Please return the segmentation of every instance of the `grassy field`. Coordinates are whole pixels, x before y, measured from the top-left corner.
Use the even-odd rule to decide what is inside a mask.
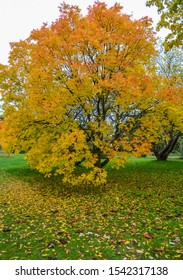
[[[0,155],[0,259],[16,260],[29,259],[43,260],[54,259],[97,259],[126,259],[130,260],[143,259],[182,259],[183,255],[182,244],[183,226],[181,213],[183,202],[182,196],[183,192],[183,160],[170,160],[166,162],[160,162],[150,158],[134,159],[129,162],[124,169],[114,170],[109,166],[108,184],[100,188],[81,186],[77,187],[63,186],[59,177],[45,178],[35,171],[30,169],[23,155],[8,157]]]

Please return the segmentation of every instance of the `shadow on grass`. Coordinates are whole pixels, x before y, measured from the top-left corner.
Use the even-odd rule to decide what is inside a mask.
[[[165,173],[164,176],[166,176],[166,173],[172,172],[172,176],[176,171],[176,174],[183,172],[183,160],[177,160],[159,161],[153,158],[134,158],[130,159],[128,163],[126,163],[125,167],[117,170],[112,168],[112,163],[109,163],[106,167],[108,174],[107,179],[107,184],[96,188],[95,184],[91,185],[70,186],[63,183],[61,175],[54,176],[54,175],[49,178],[44,176],[44,175],[33,169],[31,169],[27,162],[24,158],[24,155],[18,155],[4,158],[0,157],[0,170],[4,171],[3,181],[5,177],[5,175],[13,181],[20,181],[29,184],[33,186],[38,186],[41,192],[45,192],[49,188],[53,194],[64,193],[76,193],[85,195],[93,193],[100,193],[107,192],[115,182],[119,187],[127,182],[130,182],[131,178],[136,174],[139,181],[142,173],[152,178],[154,173],[159,174]],[[83,167],[78,167],[75,173],[79,174],[86,171]]]
[[[183,170],[183,160],[175,158],[175,159],[172,158],[168,160],[164,161],[158,160],[154,158],[150,157],[151,158],[134,158],[130,159],[128,163],[126,164],[124,169],[135,169],[133,168],[144,170],[144,169],[151,170],[157,169],[157,171],[162,170],[167,170],[167,168],[173,171],[177,169]]]
[[[62,183],[63,175],[54,175],[48,178],[41,173],[36,170],[32,169],[22,155],[17,156],[13,156],[5,158],[0,157],[0,171],[2,171],[0,175],[0,184],[2,180],[6,182],[5,180],[13,182],[20,181],[18,182],[26,183],[30,185],[30,187],[34,187],[38,188],[41,193],[44,193],[49,190],[49,193],[52,193],[53,195],[64,194],[69,195],[78,193],[79,195],[83,194],[84,195],[88,195],[92,193],[96,193],[96,191],[99,193],[107,191],[106,186],[96,187],[94,183],[94,185],[84,185],[73,186]],[[82,167],[78,167],[76,171],[77,175],[87,171]]]

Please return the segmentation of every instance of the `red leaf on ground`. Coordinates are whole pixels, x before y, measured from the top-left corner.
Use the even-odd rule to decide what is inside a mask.
[[[155,248],[155,251],[158,252],[163,252],[164,250],[164,248],[160,247],[162,248]]]
[[[60,239],[59,242],[62,244],[67,244],[68,242],[68,241],[64,239]]]
[[[153,237],[148,234],[149,233],[144,233],[144,237],[148,239],[152,239]]]

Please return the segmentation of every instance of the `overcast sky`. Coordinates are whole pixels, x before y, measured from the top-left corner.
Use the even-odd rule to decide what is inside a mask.
[[[50,23],[56,19],[59,15],[58,6],[64,1],[60,0],[0,0],[0,63],[6,64],[8,60],[8,54],[10,50],[9,42],[13,42],[17,41],[22,40],[28,37],[30,33],[33,29],[40,28],[43,22],[46,22]],[[110,6],[117,2],[121,4],[124,8],[124,12],[128,14],[132,14],[133,12],[133,17],[137,19],[147,15],[153,19],[155,26],[157,22],[159,17],[157,13],[157,9],[154,7],[149,8],[145,6],[146,0],[102,0]],[[66,3],[71,4],[78,5],[82,10],[84,15],[88,6],[93,4],[95,0],[65,0]]]

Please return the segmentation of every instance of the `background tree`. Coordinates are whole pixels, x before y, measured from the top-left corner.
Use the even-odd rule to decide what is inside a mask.
[[[1,133],[2,128],[3,124],[3,121],[0,115],[0,135]],[[0,151],[2,149],[1,144],[1,140],[0,143]]]
[[[160,105],[164,107],[160,110],[162,114],[162,127],[158,142],[153,145],[152,150],[157,158],[157,159],[162,160],[166,160],[170,154],[173,150],[183,132],[182,128],[183,118],[182,120],[183,100],[183,93],[182,89],[183,81],[183,54],[181,49],[173,47],[169,52],[165,52],[163,45],[160,41],[158,46],[159,54],[156,61],[157,67],[157,75],[163,76],[163,82],[160,82],[160,84],[164,83],[165,94],[163,99]],[[164,121],[164,120],[166,120],[166,125]],[[174,105],[172,106],[171,101]]]
[[[183,45],[183,31],[182,33],[183,27],[183,4],[182,0],[148,0],[147,2],[147,6],[149,6],[156,5],[158,9],[158,12],[161,16],[160,20],[158,24],[158,30],[162,28],[163,27],[167,28],[172,32],[167,35],[165,42],[166,42],[166,47],[170,48],[174,46],[178,47]]]
[[[124,163],[131,153],[138,155],[148,153],[151,147],[151,143],[156,141],[161,123],[161,118],[156,116],[157,98],[157,93],[155,89],[153,60],[156,55],[154,34],[150,21],[146,17],[139,20],[132,20],[130,16],[123,14],[120,5],[116,3],[112,8],[107,8],[106,4],[97,1],[94,5],[89,7],[87,15],[83,17],[78,7],[62,4],[60,8],[60,17],[51,26],[43,25],[40,30],[34,30],[27,40],[12,44],[12,48],[8,66],[3,68],[1,72],[1,85],[4,103],[5,119],[3,127],[3,136],[1,140],[6,151],[18,153],[24,151],[31,166],[49,176],[54,173],[64,175],[64,181],[73,184],[94,182],[98,184],[106,181],[106,171],[102,168],[112,159],[114,166],[118,167]],[[75,167],[82,163],[86,171],[79,175],[74,175]],[[164,88],[160,97],[165,93]]]
[[[183,159],[183,135],[180,139],[180,145],[179,143],[180,147],[180,158]]]

